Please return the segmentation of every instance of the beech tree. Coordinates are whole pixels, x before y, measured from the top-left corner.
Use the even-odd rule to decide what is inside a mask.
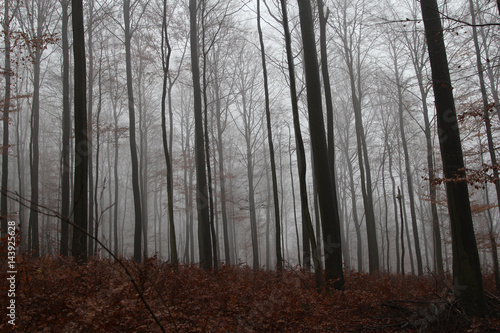
[[[281,235],[279,220],[280,222],[280,213],[277,181],[275,157],[272,132],[270,108],[268,80],[265,49],[261,25],[260,0],[257,1],[257,24],[259,37],[263,74],[265,98],[265,109],[268,141],[269,149],[269,154],[271,166],[272,184],[272,188],[275,217],[275,241],[277,261],[277,268],[280,274],[283,268],[280,239]]]
[[[421,0],[421,7],[427,41],[429,57],[432,73],[432,81],[435,100],[440,145],[444,175],[446,179],[446,189],[451,228],[453,255],[453,264],[454,292],[466,310],[472,313],[483,314],[486,310],[486,303],[484,297],[481,271],[471,212],[467,182],[463,181],[466,177],[463,158],[462,148],[447,58],[439,9],[436,0]]]
[[[124,22],[124,30],[126,57],[127,88],[129,115],[129,122],[130,144],[132,171],[132,188],[134,200],[135,222],[134,245],[134,260],[141,263],[142,257],[141,253],[142,247],[142,208],[140,187],[139,180],[139,171],[137,149],[135,123],[135,109],[133,87],[132,67],[131,42],[132,36],[135,30],[131,25],[130,15],[131,15],[132,8],[137,8],[137,0],[132,5],[130,0],[124,0],[123,8]]]
[[[73,51],[74,61],[74,122],[75,136],[74,189],[73,193],[74,197],[73,202],[74,226],[73,231],[72,254],[80,263],[85,262],[87,257],[87,230],[88,196],[88,158],[86,92],[86,67],[85,50],[83,12],[83,5],[81,0],[72,0]]]
[[[70,87],[69,73],[70,69],[69,62],[69,53],[70,49],[69,45],[68,34],[69,16],[68,9],[70,2],[69,0],[61,0],[62,14],[62,35],[63,71],[62,75],[63,81],[63,91],[62,130],[62,143],[61,166],[62,170],[61,175],[61,215],[66,218],[70,218],[70,148],[71,118]],[[69,225],[67,221],[61,220],[60,255],[67,256],[69,247]]]
[[[316,176],[321,217],[325,258],[326,279],[332,281],[334,288],[341,290],[344,286],[344,280],[342,264],[342,257],[338,205],[335,199],[333,184],[331,177],[331,168],[328,157],[328,152],[324,126],[319,69],[318,65],[311,5],[308,0],[298,0],[300,23],[304,53],[304,67],[306,80],[307,100],[312,151],[314,163],[314,172]]]
[[[210,228],[210,219],[208,203],[207,183],[206,172],[206,161],[204,147],[203,115],[202,110],[202,99],[201,92],[198,47],[197,4],[197,0],[190,0],[189,4],[190,22],[191,69],[192,74],[194,102],[195,140],[196,178],[196,203],[198,214],[198,237],[199,247],[200,267],[209,271],[212,267],[212,252]]]

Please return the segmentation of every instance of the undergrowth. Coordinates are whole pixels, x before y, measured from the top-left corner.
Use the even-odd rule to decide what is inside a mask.
[[[201,270],[195,266],[181,265],[177,274],[171,265],[151,258],[140,264],[123,260],[148,305],[155,315],[165,332],[414,332],[422,331],[435,332],[494,332],[500,330],[500,319],[494,315],[499,309],[499,299],[494,293],[494,280],[487,274],[484,279],[487,297],[490,305],[491,316],[479,318],[467,317],[455,303],[447,279],[429,275],[421,277],[386,274],[376,278],[364,273],[345,271],[346,288],[342,291],[329,290],[317,293],[313,275],[303,270],[291,268],[284,271],[281,280],[275,272],[261,270],[255,271],[246,266],[221,266],[218,275]],[[80,267],[68,258],[35,258],[18,256],[16,283],[16,327],[12,327],[5,316],[0,322],[0,332],[158,332],[162,330],[142,301],[130,278],[117,263],[104,259],[92,259]],[[6,264],[2,262],[0,269],[0,292],[3,309],[7,306],[8,281]]]

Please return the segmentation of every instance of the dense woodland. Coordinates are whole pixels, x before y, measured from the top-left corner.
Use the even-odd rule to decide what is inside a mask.
[[[24,331],[36,331],[36,321],[50,322],[54,331],[141,329],[140,325],[166,331],[292,331],[417,329],[434,324],[446,305],[460,306],[456,313],[480,317],[491,312],[499,301],[500,279],[497,241],[500,225],[500,184],[497,157],[500,128],[500,3],[481,0],[438,1],[296,0],[168,0],[4,0],[2,6],[2,110],[1,229],[3,240],[8,236],[7,221],[16,221],[18,246],[16,251],[25,290],[20,298],[32,307],[46,297],[59,315],[32,313],[26,306],[21,315]],[[90,313],[58,302],[53,285],[64,284],[64,277],[82,286],[74,293],[113,318],[125,315],[131,322],[82,322]],[[220,291],[212,306],[227,309],[216,322],[202,303],[189,303],[190,292],[208,295]],[[330,315],[331,304],[337,304],[337,318],[352,318],[351,324],[337,325]],[[414,301],[398,304],[389,287],[402,285],[401,295]],[[93,286],[111,291],[92,300],[83,289]],[[379,300],[380,313],[370,315],[370,298]],[[423,316],[421,303],[436,309]],[[166,285],[178,291],[165,294],[158,290]],[[284,299],[299,288],[293,301]],[[367,292],[372,278],[374,294]],[[132,303],[121,303],[119,294]],[[320,294],[303,291],[318,289]]]

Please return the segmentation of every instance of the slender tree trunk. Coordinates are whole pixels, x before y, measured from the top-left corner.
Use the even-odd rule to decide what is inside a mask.
[[[391,181],[394,212],[394,219],[396,230],[395,240],[396,248],[396,268],[397,266],[396,272],[399,273],[401,269],[399,246],[399,232],[398,213],[397,204],[396,199],[397,199],[395,179],[392,170],[392,157],[391,150],[389,145],[388,138],[389,133],[386,133],[385,138],[385,142],[386,142],[389,160],[389,173]]]
[[[62,33],[61,37],[62,41],[63,63],[63,71],[62,75],[63,93],[62,128],[62,147],[61,166],[62,170],[61,189],[61,215],[66,218],[70,218],[70,144],[71,122],[70,87],[69,74],[69,52],[68,29],[69,17],[68,12],[69,0],[61,0],[62,12]],[[69,247],[69,225],[66,220],[61,220],[61,229],[60,250],[59,254],[62,256],[67,256]]]
[[[190,20],[191,69],[192,73],[194,97],[195,138],[196,180],[196,197],[198,216],[198,237],[199,245],[200,267],[209,271],[212,267],[212,253],[210,229],[210,222],[208,206],[207,186],[206,171],[205,173],[206,162],[204,150],[204,143],[201,92],[200,79],[200,74],[198,52],[198,38],[197,15],[197,0],[190,0],[189,4]]]
[[[219,157],[218,162],[219,171],[219,175],[221,210],[223,230],[225,262],[230,265],[232,263],[231,260],[229,240],[228,222],[226,202],[226,183],[224,171],[224,150],[223,139],[222,112],[220,100],[221,99],[218,82],[217,71],[214,74],[215,85],[214,87],[215,91],[216,105],[216,115],[217,137],[217,148]]]
[[[93,128],[94,128],[93,115],[93,101],[94,79],[94,65],[93,42],[93,34],[94,0],[89,0],[88,4],[89,6],[89,20],[87,24],[87,29],[88,61],[88,92],[87,105],[88,109],[87,113],[88,125],[88,154],[89,152],[88,161],[89,165],[88,170],[89,175],[88,188],[89,192],[88,211],[88,231],[90,235],[94,235],[95,221],[96,217],[94,215],[94,193],[93,156],[93,137],[94,133]],[[88,253],[89,257],[94,257],[94,241],[92,237],[88,237]]]
[[[162,99],[161,110],[162,124],[161,122],[162,130],[162,138],[164,154],[167,168],[167,191],[168,209],[169,227],[170,255],[171,253],[170,259],[175,271],[178,269],[178,258],[177,249],[174,220],[173,197],[173,179],[172,160],[171,162],[169,147],[167,142],[166,119],[166,106],[165,106],[167,91],[168,74],[170,62],[171,50],[167,30],[166,15],[167,3],[164,2],[163,10],[162,33],[162,48],[161,46],[162,54],[163,80]],[[167,49],[167,53],[165,55],[165,45]]]
[[[87,125],[86,92],[86,65],[84,35],[83,12],[82,0],[72,0],[73,49],[74,59],[74,120],[75,138],[74,187],[73,212],[74,220],[72,250],[73,255],[79,263],[84,263],[87,259],[87,241],[88,185],[88,150]]]
[[[131,61],[131,44],[132,32],[130,28],[130,10],[131,12],[130,0],[124,0],[124,8],[125,40],[126,62],[127,86],[129,117],[130,148],[131,154],[132,186],[134,201],[135,219],[134,242],[134,260],[137,262],[141,262],[142,258],[141,254],[142,246],[142,212],[141,197],[139,181],[139,171],[137,149],[135,123],[135,110],[133,90],[132,64]]]
[[[99,166],[100,144],[100,129],[99,129],[101,110],[102,112],[102,69],[102,48],[99,66],[98,77],[98,100],[96,120],[96,140],[95,144],[96,150],[95,174],[96,174],[94,190],[94,207],[95,225],[95,229],[94,236],[96,240],[94,243],[94,247],[93,251],[94,255],[97,255],[97,243],[99,232],[99,225],[102,221],[100,220],[99,207],[98,203],[101,198],[102,200],[102,192],[100,197],[98,196],[99,182]]]
[[[10,26],[9,5],[9,1],[5,0],[4,16],[3,25],[5,62],[4,66],[5,78],[5,91],[3,104],[3,138],[1,154],[2,156],[2,168],[1,191],[0,215],[1,223],[0,228],[1,230],[0,237],[5,237],[7,233],[8,223],[8,204],[6,191],[8,190],[8,168],[9,146],[9,113],[11,102],[11,61],[10,52],[11,48],[10,37]]]
[[[298,258],[299,267],[302,267],[301,259],[300,242],[297,220],[296,199],[294,181],[294,177],[292,167],[293,163],[292,158],[293,152],[292,154],[291,137],[291,131],[289,125],[288,127],[289,133],[288,140],[289,162],[290,179],[293,207],[294,223],[296,234]]]
[[[395,78],[397,88],[398,102],[399,126],[404,156],[406,178],[407,180],[408,192],[410,203],[410,212],[412,223],[412,229],[414,238],[417,267],[417,271],[419,276],[423,275],[423,271],[422,258],[420,248],[419,236],[415,208],[415,204],[413,184],[411,169],[404,125],[404,109],[403,100],[402,85],[400,81],[400,77],[398,59],[397,50],[394,44],[392,45],[393,53],[393,59]]]
[[[39,134],[40,90],[40,71],[41,51],[40,47],[36,46],[34,52],[35,57],[33,64],[34,69],[32,110],[31,121],[30,157],[30,169],[31,191],[31,196],[29,226],[31,233],[31,249],[33,257],[38,257],[40,253],[39,238],[39,216],[38,218],[39,195]],[[41,29],[37,31],[37,38],[41,38]]]
[[[260,0],[257,0],[257,24],[260,44],[261,58],[262,63],[264,84],[265,100],[265,107],[267,131],[269,150],[269,154],[271,166],[271,170],[273,193],[273,197],[275,220],[275,246],[277,261],[277,269],[280,274],[283,268],[281,247],[280,244],[280,235],[281,233],[279,224],[280,218],[280,208],[279,204],[277,180],[275,156],[272,132],[269,95],[268,80],[265,50],[261,25],[260,4]]]
[[[405,264],[404,257],[405,253],[404,242],[404,219],[402,205],[402,197],[399,186],[398,187],[398,192],[397,197],[399,204],[400,209],[401,227],[401,272],[404,277],[405,274]]]
[[[337,202],[334,192],[334,180],[332,180],[332,169],[329,162],[322,107],[321,88],[314,33],[311,4],[306,0],[298,0],[301,31],[304,51],[304,60],[307,94],[307,99],[311,141],[314,164],[314,172],[317,178],[322,180],[318,184],[318,193],[322,223],[325,258],[326,279],[332,281],[335,289],[343,289],[344,285],[340,231],[340,222]]]
[[[444,176],[448,179],[458,178],[465,179],[464,162],[456,112],[451,83],[439,11],[436,0],[421,0],[421,6],[432,72],[433,88],[435,97],[439,137],[444,172]],[[477,247],[473,225],[467,183],[454,181],[446,183],[446,188],[451,227],[453,254],[453,272],[455,293],[466,310],[472,313],[481,314],[485,312],[487,308],[483,293],[483,288],[479,257]]]

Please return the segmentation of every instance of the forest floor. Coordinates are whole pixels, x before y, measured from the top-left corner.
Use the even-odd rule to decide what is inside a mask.
[[[479,318],[465,316],[453,299],[448,280],[430,275],[421,277],[387,274],[374,278],[367,274],[345,271],[346,286],[344,291],[316,291],[313,275],[297,268],[286,268],[280,280],[274,272],[252,270],[245,266],[221,266],[217,275],[206,272],[194,266],[180,266],[177,275],[170,265],[151,258],[141,264],[123,261],[137,287],[118,263],[103,259],[93,259],[80,267],[70,259],[17,257],[15,304],[16,327],[9,324],[7,315],[0,322],[0,332],[162,332],[161,326],[165,332],[419,332],[500,332],[500,299],[495,295],[493,276],[484,276],[486,295],[493,315]],[[8,300],[7,266],[3,259],[0,268],[0,289],[2,308],[6,308]]]

